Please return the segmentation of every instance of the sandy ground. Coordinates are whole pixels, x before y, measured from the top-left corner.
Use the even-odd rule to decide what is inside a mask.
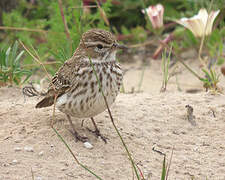
[[[142,93],[121,93],[114,104],[111,108],[115,122],[119,129],[136,162],[146,177],[150,179],[160,179],[163,156],[151,149],[154,148],[166,154],[168,161],[173,148],[173,156],[169,176],[170,180],[196,179],[225,180],[225,95],[214,95],[201,91],[195,94],[188,94],[185,90],[194,89],[202,89],[201,83],[185,70],[181,67],[177,76],[177,81],[175,77],[171,78],[168,86],[168,90],[164,93],[159,93],[161,85],[162,77],[159,61],[153,61],[147,66],[143,80]],[[33,108],[38,101],[38,98],[28,98],[24,99],[19,88],[0,88],[0,180],[9,180],[32,179],[32,173],[35,180],[48,180],[65,179],[92,180],[96,178],[92,175],[77,165],[73,158],[54,132],[50,127],[52,108],[38,109]],[[109,138],[107,145],[100,139],[98,139],[84,127],[93,128],[91,123],[88,119],[81,128],[81,119],[73,119],[79,133],[88,137],[94,149],[86,149],[81,141],[76,143],[68,130],[70,127],[65,115],[56,110],[56,120],[55,127],[70,146],[79,161],[88,167],[105,180],[131,180],[133,176],[130,163],[119,138],[114,129],[106,111],[95,118],[98,125],[102,133]],[[130,91],[133,86],[136,91],[139,82],[141,71],[138,64],[123,65],[130,70],[125,74],[124,83],[126,92]],[[195,125],[187,120],[187,114],[186,105],[192,106],[194,110],[194,119]],[[199,69],[195,62],[190,61],[190,65],[195,69]],[[221,81],[220,86],[225,87],[225,78],[221,76]],[[182,91],[177,91],[177,82]]]

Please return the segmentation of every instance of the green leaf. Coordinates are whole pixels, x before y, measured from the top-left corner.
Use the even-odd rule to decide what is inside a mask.
[[[6,54],[5,61],[7,67],[9,64],[9,56],[11,51],[11,47],[9,47],[6,52]]]
[[[11,66],[15,65],[14,64],[15,58],[16,60],[16,55],[18,47],[18,43],[16,40],[15,42],[12,49],[11,58]]]
[[[21,57],[24,53],[23,49],[19,54],[20,55],[16,55],[18,56],[16,57],[14,62],[16,67],[18,67],[19,63],[19,61]]]

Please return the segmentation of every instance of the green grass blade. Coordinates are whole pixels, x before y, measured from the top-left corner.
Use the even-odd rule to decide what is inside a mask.
[[[6,66],[6,50],[2,49],[0,51],[0,64],[1,68],[4,66]]]
[[[15,59],[14,64],[17,68],[19,65],[19,61],[21,57],[24,53],[24,50],[22,50],[19,54],[19,56],[18,54],[16,58]]]
[[[16,58],[16,54],[18,49],[18,43],[16,40],[13,46],[12,51],[10,58],[10,64],[12,68],[13,66]]]
[[[161,180],[165,180],[166,176],[166,157],[164,154],[163,164],[162,171]]]
[[[90,55],[89,54],[88,58],[96,78],[96,80],[97,80],[100,91],[101,92],[105,102],[108,112],[109,115],[114,128],[116,131],[125,149],[130,161],[135,172],[135,174],[138,180],[140,180],[140,177],[137,170],[136,166],[132,157],[128,149],[126,144],[123,139],[119,131],[114,122],[114,120],[112,114],[108,105],[108,103],[104,94],[103,89],[102,91],[102,86],[98,76],[95,68],[92,62]],[[83,38],[82,40],[82,41],[85,46],[84,40],[83,42]],[[86,46],[85,48],[87,48]]]
[[[69,146],[65,141],[63,138],[53,126],[52,128],[59,138],[64,144],[74,158],[75,160],[78,164],[79,165],[93,175],[98,179],[101,180],[103,179],[101,178],[92,171],[89,169],[84,165],[79,162],[73,152]]]
[[[5,60],[6,66],[9,66],[9,58],[11,50],[11,47],[9,47],[6,52],[6,55]]]

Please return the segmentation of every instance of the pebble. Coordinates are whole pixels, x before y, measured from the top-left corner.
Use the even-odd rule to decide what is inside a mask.
[[[25,149],[24,150],[28,152],[33,152],[34,151],[32,147],[27,146],[23,148]]]
[[[92,144],[88,142],[84,142],[84,147],[88,149],[92,149],[93,147],[93,145]]]
[[[17,152],[22,150],[23,149],[19,147],[15,147],[14,150]]]
[[[4,167],[8,167],[10,165],[6,163],[3,163],[2,166]]]
[[[44,179],[40,176],[39,176],[34,179],[36,180],[42,180]]]
[[[40,152],[39,153],[38,155],[40,156],[43,156],[44,152],[42,151]]]
[[[66,171],[68,169],[66,168],[61,168],[61,171]]]
[[[14,159],[12,162],[12,164],[18,164],[18,160]]]
[[[17,139],[13,141],[16,143],[21,143],[23,141],[21,139]]]

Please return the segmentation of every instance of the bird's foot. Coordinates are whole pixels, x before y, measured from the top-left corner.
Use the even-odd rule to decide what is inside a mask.
[[[105,143],[106,145],[107,141],[108,138],[102,135],[98,129],[94,130],[92,130],[88,128],[87,129],[87,130],[94,134],[96,137],[100,137]]]
[[[74,137],[76,142],[80,141],[83,142],[83,143],[88,141],[88,138],[84,136],[79,135],[76,131],[74,132],[70,130],[69,130]]]

